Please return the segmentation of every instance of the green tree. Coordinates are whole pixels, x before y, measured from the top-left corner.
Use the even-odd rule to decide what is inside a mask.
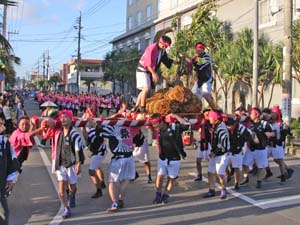
[[[124,94],[124,87],[125,83],[129,84],[130,88],[134,90],[135,90],[135,73],[138,62],[140,57],[140,52],[136,49],[127,49],[129,50],[119,51],[113,51],[107,54],[105,58],[105,61],[103,65],[104,76],[104,80],[107,81],[109,80],[114,82],[115,85],[119,80],[118,84],[119,84],[123,94]]]
[[[87,86],[88,90],[88,93],[90,93],[90,91],[91,85],[95,85],[95,83],[93,79],[86,79],[83,84]]]
[[[276,84],[282,84],[283,76],[282,78],[283,68],[283,49],[282,44],[278,44],[274,46],[272,56],[273,54],[274,60],[276,65],[273,71],[274,74],[273,79],[271,83],[271,89],[270,96],[267,107],[270,107],[271,102],[273,95],[274,88]]]
[[[300,19],[298,19],[293,22],[292,37],[292,46],[293,44],[292,53],[292,63],[294,71],[295,72],[293,77],[299,84],[300,82]]]
[[[281,45],[275,46],[271,41],[267,40],[262,36],[260,40],[259,47],[259,81],[260,89],[259,93],[258,104],[263,108],[265,107],[264,100],[264,90],[268,88],[271,85],[272,90],[276,84],[281,84],[282,76],[281,77],[282,71],[282,66],[283,58],[282,53],[282,49]]]
[[[35,83],[26,83],[26,87],[30,89],[36,89],[36,87],[37,87]]]
[[[37,85],[42,91],[46,86],[46,81],[44,80],[40,80],[38,82],[37,80]]]
[[[213,30],[213,33],[210,33],[211,29],[210,28],[215,26],[217,22],[217,18],[211,15],[216,9],[218,0],[206,0],[199,4],[196,13],[192,17],[192,23],[189,28],[177,31],[178,24],[177,23],[177,17],[181,15],[176,15],[173,20],[172,27],[173,30],[176,31],[175,43],[173,44],[169,54],[178,62],[177,68],[167,71],[166,67],[162,69],[164,74],[172,78],[183,75],[186,79],[186,86],[191,87],[194,79],[193,75],[186,70],[187,66],[186,64],[187,60],[184,56],[186,54],[190,57],[195,54],[194,45],[196,42],[201,41],[205,43],[211,50],[215,49],[215,43],[208,41],[211,37],[214,41],[219,34],[219,30]],[[217,34],[214,32],[217,31]]]
[[[54,75],[50,77],[49,82],[50,87],[53,87],[53,85],[56,91],[57,89],[57,84],[63,80],[58,76]]]
[[[6,74],[5,75],[5,77],[6,83],[11,85],[12,87],[15,82],[15,79],[16,73],[14,69],[14,64],[20,65],[21,60],[17,57],[12,54],[13,50],[11,45],[3,35],[0,35],[0,73]],[[18,2],[14,1],[4,0],[0,0],[0,5],[12,6],[16,6]]]
[[[224,81],[219,73],[219,65],[223,60],[223,55],[227,54],[222,52],[223,47],[228,42],[232,40],[233,36],[230,25],[226,22],[219,21],[217,17],[213,15],[217,8],[217,0],[207,0],[200,3],[196,12],[192,18],[192,24],[188,29],[184,29],[177,32],[175,42],[171,50],[171,52],[176,58],[178,62],[177,72],[176,76],[184,74],[186,86],[190,88],[194,82],[194,75],[185,69],[187,68],[186,62],[187,60],[182,56],[187,54],[189,58],[195,54],[194,45],[197,42],[202,41],[207,47],[207,51],[210,55],[212,59],[215,80]],[[226,85],[220,85],[223,87],[217,91],[215,81],[213,91],[215,100],[217,100],[219,91],[223,91],[226,96],[231,85],[230,80],[226,80]],[[172,75],[173,69],[168,71],[162,71],[171,75]],[[174,21],[173,25],[173,29],[177,28],[177,25]]]
[[[252,96],[253,52],[253,33],[251,29],[246,28],[234,34],[235,37],[232,46],[231,51],[227,52],[229,54],[222,59],[230,57],[230,60],[225,60],[224,63],[226,63],[228,68],[230,68],[232,74],[229,76],[234,76],[234,80],[244,83],[248,88],[251,98]],[[264,106],[263,92],[268,88],[270,84],[274,85],[280,83],[282,70],[282,55],[280,52],[282,48],[280,45],[275,45],[264,37],[263,35],[260,35],[259,40],[259,84],[260,88],[259,95],[259,102],[261,106]]]

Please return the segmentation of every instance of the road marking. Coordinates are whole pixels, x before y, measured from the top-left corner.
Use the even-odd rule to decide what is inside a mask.
[[[291,205],[295,204],[299,204],[300,202],[300,195],[295,195],[291,196],[281,197],[276,198],[272,198],[268,199],[260,200],[257,201],[257,204],[264,209],[272,208],[277,207]]]
[[[58,187],[56,177],[52,174],[51,163],[46,153],[45,154],[45,150],[37,145],[37,147],[48,172],[54,187],[55,187],[56,192],[58,193]],[[64,208],[62,202],[60,208],[54,218],[50,221],[49,225],[60,225],[63,220],[63,219],[61,216],[61,215],[63,212]],[[40,143],[40,142],[37,137],[33,137],[35,138],[35,143]]]
[[[298,204],[300,203],[300,195],[296,195],[283,197],[273,198],[259,200],[255,200],[241,193],[234,191],[231,187],[227,187],[227,192],[234,196],[243,200],[253,205],[262,209],[266,209],[278,207],[283,206]],[[215,186],[220,189],[221,189],[221,185],[219,183],[215,183]],[[207,178],[203,176],[202,179],[203,181],[208,183],[208,179]],[[198,175],[195,173],[190,173],[188,174],[195,177]]]

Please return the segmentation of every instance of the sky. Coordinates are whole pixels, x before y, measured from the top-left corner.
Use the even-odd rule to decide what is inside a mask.
[[[16,65],[17,77],[28,78],[31,73],[39,70],[42,75],[43,71],[43,54],[49,52],[49,73],[59,72],[60,65],[69,61],[77,57],[77,41],[78,31],[74,26],[78,25],[78,19],[81,11],[82,15],[82,21],[81,58],[90,59],[103,59],[106,53],[112,50],[112,45],[108,43],[115,37],[125,32],[126,26],[126,0],[18,0],[18,7],[8,7],[7,32],[7,38],[10,42],[14,50],[14,54],[22,59],[21,67]]]

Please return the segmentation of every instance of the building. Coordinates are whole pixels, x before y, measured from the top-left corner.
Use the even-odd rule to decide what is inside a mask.
[[[97,87],[99,88],[100,86],[101,80],[103,80],[104,74],[102,68],[102,66],[103,60],[89,59],[81,59],[79,65],[79,79],[78,77],[79,83],[79,92],[86,92],[88,91],[88,87],[86,84],[90,82],[91,84],[91,90],[89,91],[96,91]],[[77,60],[70,60],[65,67],[66,67],[64,71],[66,72],[67,70],[67,82],[66,89],[68,89],[64,91],[75,92],[77,92]]]
[[[34,72],[34,73],[30,75],[30,80],[31,82],[35,82],[41,80],[45,79],[43,78],[45,77],[41,74],[36,73],[38,72]]]
[[[126,32],[112,40],[113,50],[121,50],[127,48],[137,48],[143,51],[147,45],[154,42],[161,34],[166,34],[174,39],[174,34],[171,28],[171,24],[175,14],[177,18],[178,29],[183,29],[191,24],[192,20],[192,15],[198,7],[196,6],[204,0],[150,0],[145,1],[135,0],[127,0]],[[259,0],[259,32],[263,34],[268,38],[274,42],[283,42],[283,37],[284,21],[283,6],[284,0]],[[254,0],[219,0],[216,16],[223,21],[230,21],[234,33],[244,28],[254,28]],[[300,112],[300,91],[299,84],[293,80],[292,106],[292,115],[297,116]],[[276,86],[274,92],[271,105],[276,104],[281,105],[281,86]],[[293,19],[300,18],[300,0],[293,0]],[[250,103],[250,90],[246,90],[237,100],[246,105]],[[224,107],[224,96],[220,96],[219,106]],[[234,87],[234,89],[244,89],[241,84]],[[234,96],[234,91],[227,97],[233,100]],[[268,90],[264,95],[267,100],[270,96]],[[229,108],[233,108],[232,102],[229,102]]]
[[[61,91],[67,91],[68,77],[69,72],[70,74],[70,69],[68,65],[69,64],[62,64],[60,68],[60,74],[59,72],[61,80],[61,81],[58,85],[58,90]]]
[[[137,48],[138,50],[142,50],[146,48],[146,46],[153,42],[155,31],[153,25],[154,20],[158,17],[158,0],[146,0],[142,1],[134,0],[127,0],[126,25],[126,33],[123,34],[117,37],[112,40],[114,50],[120,50],[128,48]]]

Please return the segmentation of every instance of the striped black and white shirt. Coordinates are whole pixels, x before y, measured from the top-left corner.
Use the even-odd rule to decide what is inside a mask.
[[[95,128],[91,128],[88,132],[88,136],[87,140],[89,147],[89,149],[92,153],[92,155],[100,155],[104,156],[106,152],[106,145],[104,139],[101,134],[100,131],[99,129],[99,131]]]
[[[214,126],[213,130],[212,139],[212,152],[216,155],[223,155],[228,152],[229,152],[230,148],[230,142],[228,130],[226,126],[223,122],[219,122]]]

